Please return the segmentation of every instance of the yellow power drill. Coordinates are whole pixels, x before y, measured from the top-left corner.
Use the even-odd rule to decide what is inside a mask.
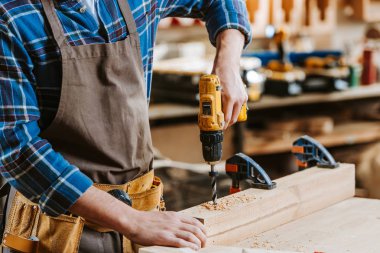
[[[217,193],[216,178],[218,173],[215,170],[215,165],[221,160],[222,154],[223,131],[225,123],[224,120],[224,114],[222,110],[222,105],[221,92],[222,88],[218,76],[214,75],[205,75],[201,77],[199,84],[199,106],[198,123],[200,130],[200,139],[202,143],[202,151],[204,159],[211,167],[209,174],[211,178],[212,194],[212,200],[214,205],[216,205],[217,199]],[[245,103],[242,107],[238,117],[238,122],[242,122],[247,120],[247,104]]]

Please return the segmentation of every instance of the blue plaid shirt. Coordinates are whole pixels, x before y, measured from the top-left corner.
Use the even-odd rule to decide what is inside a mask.
[[[92,185],[92,181],[75,166],[67,161],[45,140],[39,137],[40,131],[50,124],[56,113],[60,96],[61,70],[60,53],[46,24],[40,0],[1,0],[0,5],[0,171],[2,176],[14,187],[33,202],[38,203],[43,211],[54,216],[63,213]],[[141,52],[147,89],[147,100],[150,95],[153,49],[157,28],[160,19],[167,17],[189,17],[205,20],[211,43],[215,44],[217,34],[226,29],[239,29],[245,36],[247,45],[251,38],[244,0],[128,0],[136,22],[141,42]],[[54,0],[58,17],[63,25],[66,36],[71,46],[100,43],[115,42],[126,38],[128,33],[116,0],[95,0],[97,18],[89,10],[83,13],[79,10],[85,5],[79,0]]]

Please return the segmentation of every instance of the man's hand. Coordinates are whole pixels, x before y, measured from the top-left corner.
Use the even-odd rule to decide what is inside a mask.
[[[225,128],[226,128],[236,123],[239,114],[243,104],[248,101],[248,97],[245,88],[245,86],[242,81],[240,73],[240,60],[244,43],[244,36],[239,30],[229,29],[219,33],[217,40],[217,51],[214,63],[213,74],[216,74],[220,79],[222,87],[222,97],[223,111],[225,118]]]
[[[196,219],[173,212],[144,212],[133,209],[124,203],[111,196],[111,195],[92,186],[86,191],[70,209],[71,212],[101,226],[112,229],[121,233],[134,242],[146,246],[156,245],[163,246],[179,247],[190,248],[194,250],[198,250],[206,244],[206,235],[204,226]]]
[[[198,250],[202,247],[204,247],[207,239],[204,227],[198,220],[175,212],[159,212],[155,213],[149,212],[142,212],[136,211],[134,215],[126,217],[127,223],[131,223],[127,232],[126,231],[126,236],[133,241],[141,245],[155,245],[190,248],[194,250]]]

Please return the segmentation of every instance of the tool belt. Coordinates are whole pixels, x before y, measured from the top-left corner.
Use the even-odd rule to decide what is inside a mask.
[[[3,236],[2,246],[10,248],[20,252],[28,252],[32,253],[43,252],[78,252],[80,241],[84,226],[87,226],[96,231],[101,232],[110,232],[111,230],[86,221],[84,218],[72,215],[61,215],[57,217],[48,216],[42,213],[38,205],[30,201],[17,191],[12,202]],[[164,210],[165,206],[163,199],[163,185],[159,177],[155,177],[152,171],[132,181],[122,185],[94,184],[94,186],[104,191],[108,191],[116,189],[126,191],[132,200],[132,208],[143,211]],[[123,252],[134,252],[133,243],[123,236]]]

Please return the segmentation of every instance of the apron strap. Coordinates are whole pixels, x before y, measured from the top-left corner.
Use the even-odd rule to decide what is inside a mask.
[[[53,36],[57,44],[60,48],[68,45],[64,34],[64,30],[55,10],[54,3],[55,0],[41,0],[42,5],[47,19],[53,34]],[[129,5],[128,0],[117,0],[121,11],[124,18],[129,35],[139,46],[139,37],[137,31],[136,24],[131,10]]]
[[[66,46],[68,46],[68,42],[67,44],[63,29],[55,10],[54,3],[55,0],[41,0],[42,5],[47,19],[53,34],[53,36],[59,48]]]
[[[128,0],[117,0],[121,11],[125,21],[129,34],[138,44],[139,46],[139,38],[137,30],[136,23],[133,16],[132,12],[129,5]]]

